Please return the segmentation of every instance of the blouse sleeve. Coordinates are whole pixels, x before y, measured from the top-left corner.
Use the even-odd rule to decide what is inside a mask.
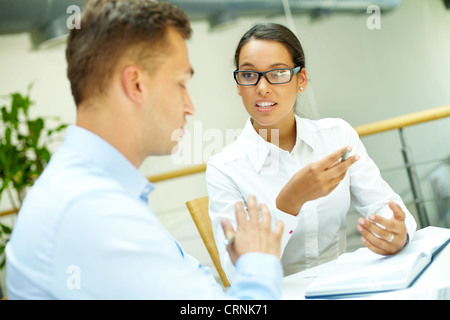
[[[214,165],[208,162],[206,173],[207,188],[209,199],[209,214],[211,219],[213,231],[222,267],[231,284],[235,276],[235,267],[232,262],[224,243],[226,241],[221,225],[221,220],[225,218],[230,221],[234,228],[236,228],[236,220],[234,208],[236,202],[241,201],[239,202],[247,203],[236,186],[230,178]]]
[[[377,166],[369,156],[357,133],[349,124],[345,122],[345,130],[352,147],[352,154],[358,154],[361,158],[350,167],[350,184],[352,199],[352,204],[359,213],[366,217],[373,213],[386,218],[391,218],[393,214],[388,204],[392,200],[401,207],[406,216],[405,223],[410,240],[413,238],[417,225],[414,218],[406,207],[401,198],[389,185],[382,177],[380,172]]]

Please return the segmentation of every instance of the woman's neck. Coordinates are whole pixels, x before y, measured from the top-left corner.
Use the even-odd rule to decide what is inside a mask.
[[[268,126],[263,126],[252,120],[253,127],[260,136],[267,141],[277,146],[281,149],[291,152],[296,143],[296,139],[297,135],[295,117],[292,113],[292,116],[288,115],[275,124]]]

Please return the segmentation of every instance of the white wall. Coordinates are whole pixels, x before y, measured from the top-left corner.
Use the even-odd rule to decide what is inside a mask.
[[[295,27],[306,54],[310,85],[300,100],[300,113],[308,117],[342,117],[354,126],[443,105],[450,104],[450,10],[445,10],[442,0],[404,0],[402,5],[393,12],[381,14],[381,30],[369,30],[365,24],[370,14],[337,14],[315,21],[305,15],[294,16]],[[262,17],[240,18],[237,24],[226,30],[211,32],[206,21],[193,21],[194,37],[188,44],[195,75],[189,87],[198,114],[190,118],[188,129],[192,133],[201,126],[203,134],[209,129],[219,129],[224,145],[226,129],[239,129],[244,125],[247,115],[236,92],[232,75],[234,50],[242,34],[256,22],[271,21],[287,24],[283,15],[268,19]],[[66,122],[75,123],[75,110],[67,78],[63,45],[51,49],[32,51],[28,34],[0,35],[0,96],[17,90],[24,91],[31,81],[35,82],[31,95],[36,102],[34,113],[41,115],[59,116]],[[163,222],[188,251],[206,264],[212,264],[184,204],[187,200],[206,195],[204,173],[171,181],[157,183],[157,188],[151,196],[150,203]],[[420,125],[406,129],[406,135],[416,162],[448,157],[450,153],[450,118]],[[402,165],[398,132],[389,132],[362,139],[370,154],[382,169]],[[193,153],[190,163],[175,164],[170,155],[148,159],[140,169],[146,176],[190,165],[196,160]],[[408,198],[408,185],[404,168],[384,175],[396,191]],[[192,142],[205,149],[212,143],[196,135]],[[419,174],[425,177],[435,164],[419,167]],[[0,210],[9,207],[3,198]]]

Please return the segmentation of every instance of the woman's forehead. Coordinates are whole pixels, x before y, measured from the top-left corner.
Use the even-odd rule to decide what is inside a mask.
[[[271,40],[252,39],[242,47],[239,57],[239,69],[243,66],[261,67],[266,68],[279,67],[277,68],[286,67],[292,67],[292,58],[290,53],[286,46],[280,42]]]

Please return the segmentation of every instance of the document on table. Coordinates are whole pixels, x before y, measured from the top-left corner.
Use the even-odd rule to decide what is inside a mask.
[[[355,300],[359,299],[382,300],[450,300],[450,281],[446,281],[439,283],[430,285],[425,288],[423,287],[417,288],[413,287],[402,290],[399,290],[384,292],[367,296],[354,297]]]
[[[374,253],[367,248],[362,248],[352,253],[346,253],[340,256],[332,267],[323,271],[307,288],[305,292],[305,298],[315,298],[345,295],[351,295],[403,289],[408,288],[427,266],[431,263],[433,256],[450,241],[450,229],[446,229],[434,227],[428,227],[422,230],[431,235],[426,238],[412,241],[401,251],[394,255],[384,256]],[[440,232],[433,233],[431,229],[427,228],[434,228],[439,230]]]

